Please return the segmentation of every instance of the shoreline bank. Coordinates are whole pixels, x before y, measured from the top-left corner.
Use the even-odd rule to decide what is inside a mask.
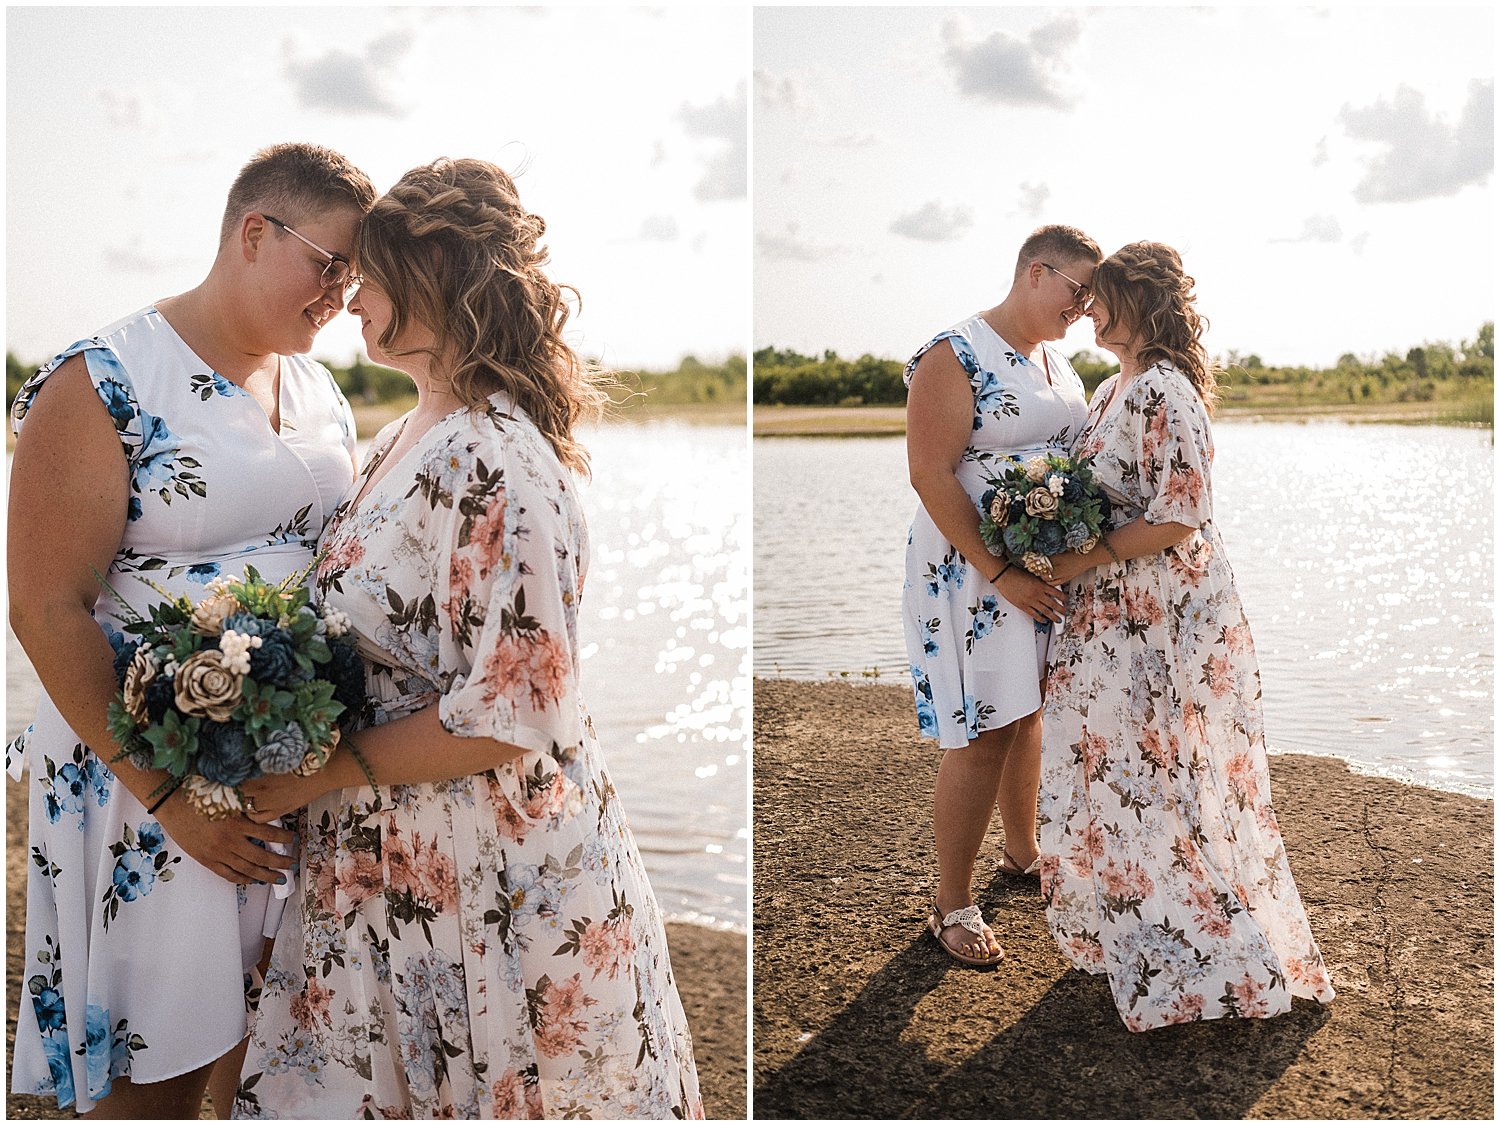
[[[673,422],[688,425],[744,425],[749,415],[748,404],[743,399],[730,402],[667,404],[634,403],[619,408],[599,425],[640,425],[652,423]],[[382,403],[352,403],[351,408],[354,415],[358,440],[371,439],[386,425],[410,410],[416,403],[415,395]]]
[[[1021,1118],[1488,1118],[1493,1106],[1493,802],[1349,772],[1340,760],[1297,755],[1271,757],[1273,794],[1298,886],[1339,996],[1327,1008],[1300,1001],[1291,1013],[1268,1021],[1214,1021],[1136,1035],[1124,1031],[1102,980],[1069,969],[1049,936],[1037,887],[995,874],[1003,839],[997,820],[980,852],[978,902],[1008,953],[998,971],[980,974],[951,964],[923,929],[936,872],[929,812],[938,751],[917,737],[909,690],[892,684],[755,680],[755,1109],[758,1117]]]
[[[905,406],[776,406],[755,405],[752,417],[754,437],[861,437],[900,436],[905,434]],[[1443,413],[1426,404],[1415,403],[1402,406],[1386,404],[1354,409],[1340,406],[1274,407],[1245,407],[1221,406],[1214,414],[1215,421],[1320,422],[1332,421],[1359,424],[1451,425],[1467,428],[1493,429],[1485,424],[1446,421]]]
[[[746,986],[747,935],[740,932],[669,922],[667,928],[669,953],[692,1034],[705,1110],[710,1119],[744,1119],[747,1101]],[[6,778],[6,1042],[8,1059],[14,1044],[18,1006],[22,996],[24,961],[25,893],[27,874],[27,821],[26,786],[29,776],[20,784]],[[11,1094],[6,1074],[6,1118],[11,1119],[76,1119],[73,1109],[59,1110],[53,1097]],[[214,1117],[206,1097],[198,1119],[211,1121]]]
[[[1281,747],[1272,739],[1267,744],[1272,761],[1285,755],[1332,761],[1348,769],[1353,774],[1491,802],[1495,796],[1493,782],[1450,781],[1447,785],[1440,779],[1419,776],[1414,768],[1406,768],[1406,774],[1397,773],[1394,767],[1352,760],[1343,751],[1320,751]],[[827,671],[819,675],[804,671],[784,672],[775,664],[774,671],[763,669],[757,673],[757,679],[809,684],[837,683],[855,685],[873,684],[910,690],[911,680],[909,670],[903,666],[898,669],[891,663],[857,669]]]

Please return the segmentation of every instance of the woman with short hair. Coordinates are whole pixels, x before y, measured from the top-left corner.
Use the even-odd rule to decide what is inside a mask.
[[[1062,600],[1056,588],[992,554],[979,533],[981,497],[1007,465],[1041,454],[1065,451],[1086,413],[1083,384],[1061,352],[1046,342],[1060,340],[1085,309],[1094,266],[1100,256],[1096,242],[1075,228],[1051,224],[1032,233],[1019,250],[1009,293],[1002,302],[936,335],[907,363],[907,449],[910,480],[921,502],[908,537],[902,614],[920,732],[943,749],[934,796],[933,822],[940,876],[927,927],[952,959],[967,965],[990,969],[1004,954],[973,900],[971,883],[977,855],[997,804],[1006,834],[999,870],[1010,877],[1034,879],[1037,871],[1036,812],[1039,773],[1041,688],[1052,623],[1060,618]]]
[[[246,997],[282,904],[267,896],[291,862],[261,844],[291,842],[291,833],[236,816],[213,822],[194,811],[180,791],[161,797],[167,774],[120,758],[105,723],[126,611],[113,592],[142,614],[163,598],[156,588],[200,598],[211,579],[253,567],[275,581],[307,568],[318,536],[355,472],[353,416],[327,369],[306,357],[322,325],[342,309],[358,223],[376,195],[367,177],[339,154],[313,145],[287,144],[261,151],[244,167],[229,194],[214,264],[202,284],[131,315],[58,354],[25,383],[11,409],[17,437],[10,484],[9,565],[11,623],[45,690],[35,720],[11,747],[10,770],[31,773],[24,995],[18,1022],[11,1090],[56,1095],[59,1105],[123,1118],[196,1118],[211,1066],[244,1039]],[[216,1083],[216,1109],[227,1117],[227,1089]],[[167,703],[152,702],[154,721]]]

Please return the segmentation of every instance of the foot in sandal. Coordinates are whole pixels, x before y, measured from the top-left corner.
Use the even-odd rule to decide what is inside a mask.
[[[977,968],[993,968],[1003,959],[1004,953],[990,929],[984,922],[978,906],[972,903],[945,914],[934,901],[928,921],[928,929],[951,958],[962,964]]]

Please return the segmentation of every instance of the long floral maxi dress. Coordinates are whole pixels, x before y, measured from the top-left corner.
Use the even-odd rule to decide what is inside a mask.
[[[1048,925],[1064,954],[1076,968],[1107,975],[1117,1010],[1130,1030],[1229,1016],[1265,1017],[1289,1010],[1293,995],[1329,1002],[1334,994],[1292,878],[1272,805],[1263,729],[1260,678],[1249,628],[1211,509],[1210,467],[1214,451],[1205,408],[1186,376],[1160,364],[1138,374],[1113,404],[1108,403],[1118,375],[1099,387],[1074,455],[1093,457],[1095,477],[1115,502],[1115,527],[1143,515],[1150,524],[1177,522],[1198,529],[1168,551],[1094,569],[1069,586],[1065,624],[1054,651],[1044,714],[1040,833]]]
[[[237,887],[189,858],[108,768],[114,749],[85,747],[44,693],[34,721],[9,748],[10,772],[30,771],[25,963],[12,1080],[13,1091],[48,1094],[84,1113],[107,1094],[115,1076],[149,1084],[183,1074],[221,1057],[244,1037],[247,980],[284,906],[262,886]],[[106,577],[130,606],[143,613],[164,598],[148,582],[197,599],[216,576],[242,576],[248,564],[275,581],[307,568],[324,521],[354,476],[354,427],[348,405],[325,369],[302,357],[281,357],[279,434],[252,396],[205,365],[154,308],[142,311],[65,350],[25,383],[12,409],[13,425],[19,433],[33,400],[65,359],[79,354],[118,431],[131,479],[124,536]],[[124,643],[120,606],[103,589],[93,615],[117,649]]]
[[[908,535],[903,593],[903,621],[920,734],[937,739],[941,749],[964,748],[983,731],[1001,728],[1038,710],[1052,623],[1039,623],[1007,601],[982,573],[978,575],[920,505]],[[1087,413],[1083,384],[1061,353],[1044,344],[1044,365],[1037,366],[1011,348],[978,313],[926,343],[905,366],[908,386],[923,354],[945,340],[968,375],[974,396],[972,435],[956,474],[975,505],[977,522],[981,497],[1012,459],[1024,460],[1044,452],[1065,452]]]
[[[576,621],[587,556],[585,523],[569,476],[533,424],[498,393],[485,413],[460,410],[436,425],[357,502],[340,510],[324,539],[318,582],[322,602],[347,613],[370,665],[371,723],[384,723],[434,703],[448,732],[523,746],[525,755],[488,771],[439,783],[345,790],[316,801],[304,812],[302,896],[282,925],[261,1000],[235,1111],[240,1118],[543,1117],[646,1118],[703,1117],[691,1041],[669,962],[663,923],[580,695]],[[377,437],[367,477],[400,432],[397,423]]]

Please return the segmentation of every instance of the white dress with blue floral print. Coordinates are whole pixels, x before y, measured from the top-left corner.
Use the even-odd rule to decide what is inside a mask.
[[[965,747],[984,730],[997,729],[1038,710],[1051,630],[1008,602],[964,557],[919,506],[908,537],[902,616],[921,736],[936,738],[943,749]],[[1008,345],[979,313],[928,341],[909,361],[904,374],[908,386],[921,357],[938,342],[947,341],[969,377],[974,396],[973,434],[955,472],[979,513],[980,499],[1009,458],[1024,459],[1049,451],[1065,453],[1088,414],[1082,382],[1064,357],[1049,345],[1043,345],[1044,365],[1035,365]]]
[[[236,887],[188,857],[108,769],[111,750],[83,746],[44,692],[34,721],[6,752],[12,776],[30,771],[28,887],[23,999],[18,1016],[12,1091],[56,1095],[59,1104],[87,1113],[121,1074],[140,1084],[165,1080],[212,1062],[244,1038],[247,977],[281,912],[265,886]],[[11,411],[18,434],[34,397],[64,360],[79,354],[119,433],[131,479],[126,530],[106,580],[133,609],[144,612],[163,598],[147,582],[196,599],[218,574],[242,576],[249,564],[275,581],[308,567],[324,521],[354,477],[354,432],[351,411],[326,369],[303,357],[281,357],[279,434],[255,399],[200,360],[155,308],[148,308],[63,351],[25,383]],[[115,645],[122,643],[120,606],[103,590],[93,614]]]

